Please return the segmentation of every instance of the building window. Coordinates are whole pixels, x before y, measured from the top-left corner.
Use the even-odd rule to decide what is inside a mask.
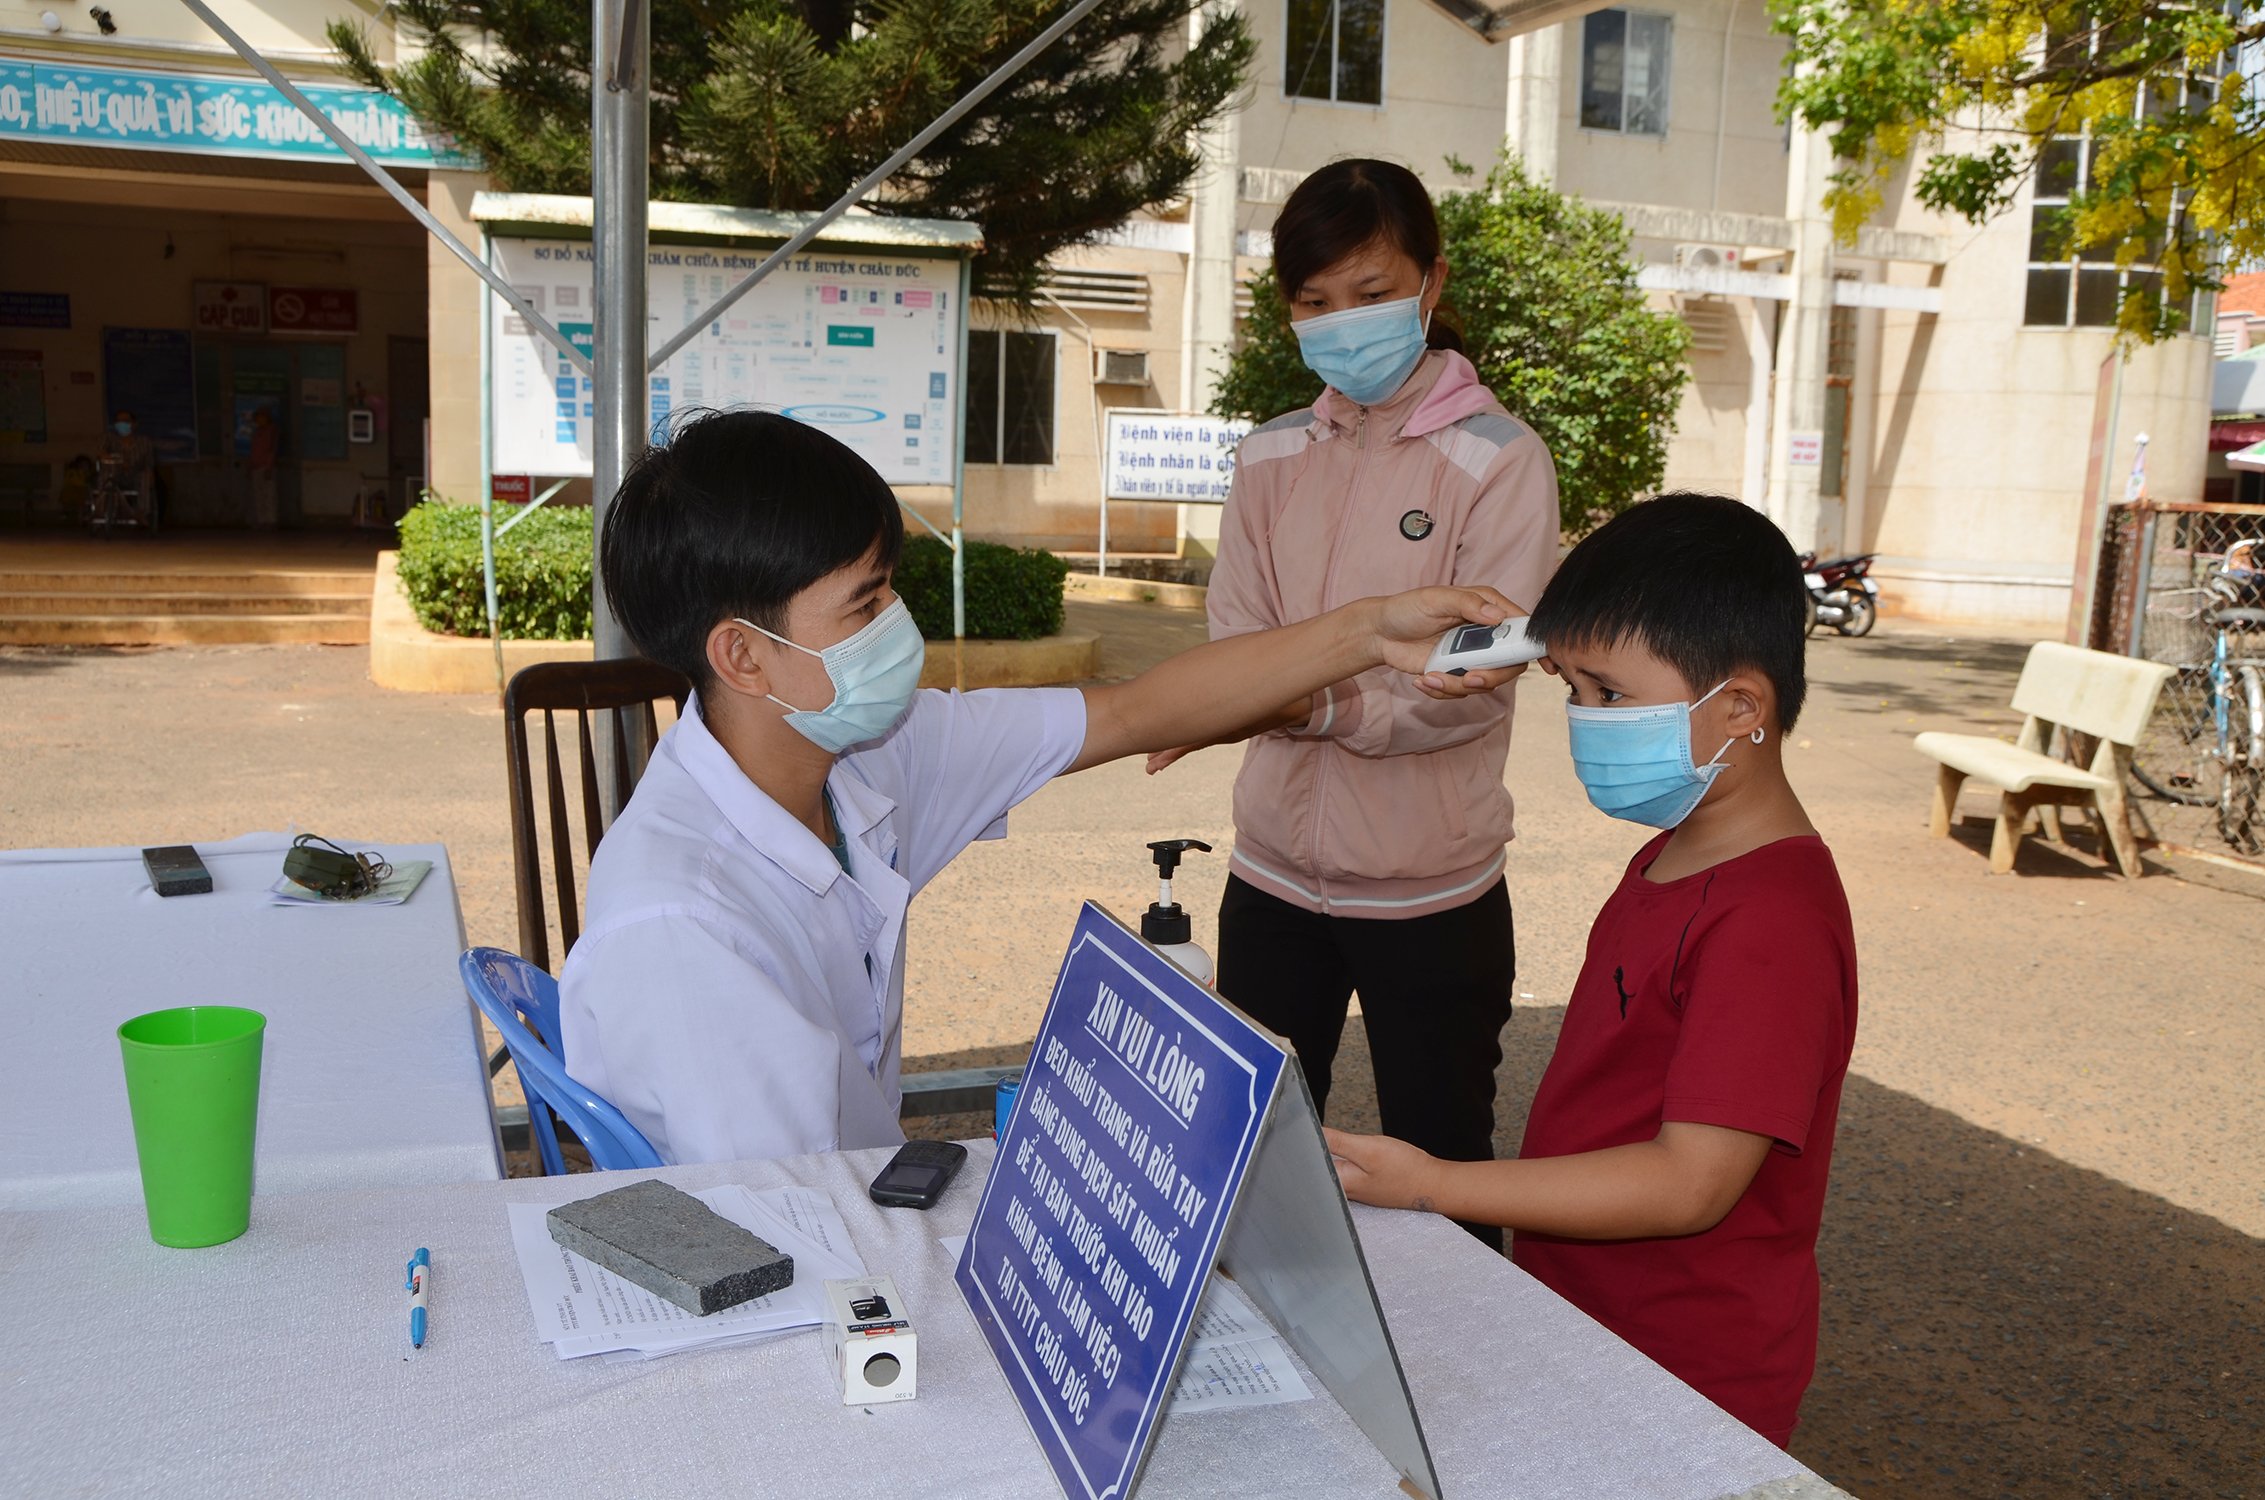
[[[1385,0],[1287,0],[1284,92],[1287,97],[1370,105],[1382,104]]]
[[[2073,250],[2066,211],[2080,183],[2087,189],[2096,188],[2095,139],[2087,133],[2053,138],[2040,153],[2034,182],[2023,322],[2030,327],[2115,327],[2124,295],[2130,290],[2159,291],[2163,278],[2152,254],[2144,254],[2129,269],[2118,269],[2113,242]],[[2212,78],[2191,77],[2178,84],[2142,84],[2137,108],[2150,119],[2178,108],[2197,113],[2209,109],[2217,85]],[[2197,291],[2189,308],[2188,331],[2207,331],[2211,304],[2210,293]]]
[[[1663,138],[1667,131],[1672,28],[1669,16],[1616,9],[1591,12],[1583,22],[1580,123],[1583,128]]]
[[[1052,465],[1055,452],[1055,379],[1058,337],[1050,332],[971,330],[968,339],[965,458],[969,464]]]

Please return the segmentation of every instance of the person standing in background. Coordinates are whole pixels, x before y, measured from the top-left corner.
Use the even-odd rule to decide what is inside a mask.
[[[1217,991],[1293,1043],[1318,1109],[1324,1105],[1351,995],[1359,993],[1384,1131],[1452,1162],[1492,1159],[1495,1083],[1516,968],[1512,915],[1503,868],[1514,815],[1504,779],[1512,696],[1495,690],[1444,703],[1383,672],[1367,672],[1289,705],[1249,743],[1234,792],[1235,843],[1218,933]],[[1438,309],[1449,271],[1429,193],[1406,167],[1355,158],[1316,171],[1286,201],[1274,228],[1274,270],[1306,363],[1327,385],[1314,405],[1265,422],[1241,443],[1207,601],[1214,639],[1306,620],[1352,600],[1426,584],[1489,585],[1524,608],[1537,599],[1559,552],[1559,510],[1554,466],[1546,445],[1488,392]],[[1523,670],[1514,667],[1465,679],[1499,689]],[[1464,1226],[1499,1250],[1499,1228]],[[1151,757],[1154,773],[1183,750]]]
[[[252,525],[262,529],[273,529],[278,525],[277,468],[279,449],[279,433],[272,411],[263,404],[252,411],[248,458],[252,501]]]

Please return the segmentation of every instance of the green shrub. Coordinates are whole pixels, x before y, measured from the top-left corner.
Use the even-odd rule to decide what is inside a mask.
[[[967,542],[965,566],[966,635],[971,638],[1027,640],[1059,633],[1064,617],[1063,591],[1069,565],[1053,553],[984,542]],[[945,543],[925,534],[907,538],[893,581],[926,639],[950,639],[953,635],[951,550]]]
[[[594,539],[589,509],[545,506],[498,538],[495,547],[499,632],[504,639],[580,640],[591,636]],[[479,507],[430,501],[415,506],[400,523],[399,577],[417,618],[427,629],[457,636],[487,636]],[[496,505],[495,524],[499,527],[523,507]]]

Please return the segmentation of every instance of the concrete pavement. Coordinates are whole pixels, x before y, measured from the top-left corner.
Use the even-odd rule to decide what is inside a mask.
[[[1890,622],[1868,640],[1814,642],[1811,705],[1788,750],[1795,781],[1836,853],[1855,911],[1863,974],[1863,1018],[1820,1257],[1827,1283],[1823,1356],[1794,1452],[1857,1494],[2246,1493],[2264,1448],[2265,1190],[2254,1162],[2265,1123],[2265,1024],[2252,957],[2265,879],[2182,863],[2127,885],[2089,856],[2026,844],[2016,876],[1988,876],[1980,794],[1954,840],[1925,836],[1930,767],[1907,743],[1926,727],[2013,733],[2008,699],[2023,643],[1949,637]],[[294,823],[347,841],[442,840],[451,848],[473,943],[516,944],[499,712],[490,699],[381,693],[351,648],[260,647],[165,650],[0,651],[0,845],[146,844],[207,839]],[[1190,834],[1228,847],[1235,751],[1213,749],[1151,779],[1124,763],[1053,784],[1015,813],[1008,841],[973,848],[919,898],[911,927],[906,1052],[916,1067],[1011,1059],[1036,1026],[1078,899],[1095,898],[1128,918],[1152,897],[1146,839]],[[1520,721],[1508,777],[1521,809],[1510,865],[1524,997],[1506,1040],[1500,1148],[1513,1150],[1594,912],[1642,836],[1589,810],[1565,762],[1557,683],[1534,674],[1517,686]],[[1119,675],[1201,637],[1200,614],[1141,605],[1071,602],[1072,622],[1103,631],[1105,674]],[[1333,1120],[1374,1125],[1357,1024],[1340,1059]],[[1209,941],[1224,852],[1183,866],[1181,889]]]

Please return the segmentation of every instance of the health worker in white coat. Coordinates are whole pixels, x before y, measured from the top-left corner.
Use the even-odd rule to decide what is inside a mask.
[[[600,559],[609,603],[639,650],[691,678],[696,690],[593,859],[586,925],[562,972],[562,1053],[572,1075],[614,1103],[669,1162],[757,1158],[891,1145],[904,1139],[898,1120],[906,913],[911,897],[972,840],[1004,835],[1006,812],[1053,776],[1131,754],[1225,738],[1357,673],[1387,664],[1418,674],[1437,637],[1464,620],[1492,623],[1515,611],[1491,589],[1434,588],[1350,605],[1292,626],[1201,646],[1126,683],[1085,688],[916,691],[925,644],[890,581],[904,533],[895,495],[869,464],[829,435],[775,414],[743,411],[703,415],[635,463],[608,512]],[[1463,696],[1461,680],[1420,678],[1435,697]]]

